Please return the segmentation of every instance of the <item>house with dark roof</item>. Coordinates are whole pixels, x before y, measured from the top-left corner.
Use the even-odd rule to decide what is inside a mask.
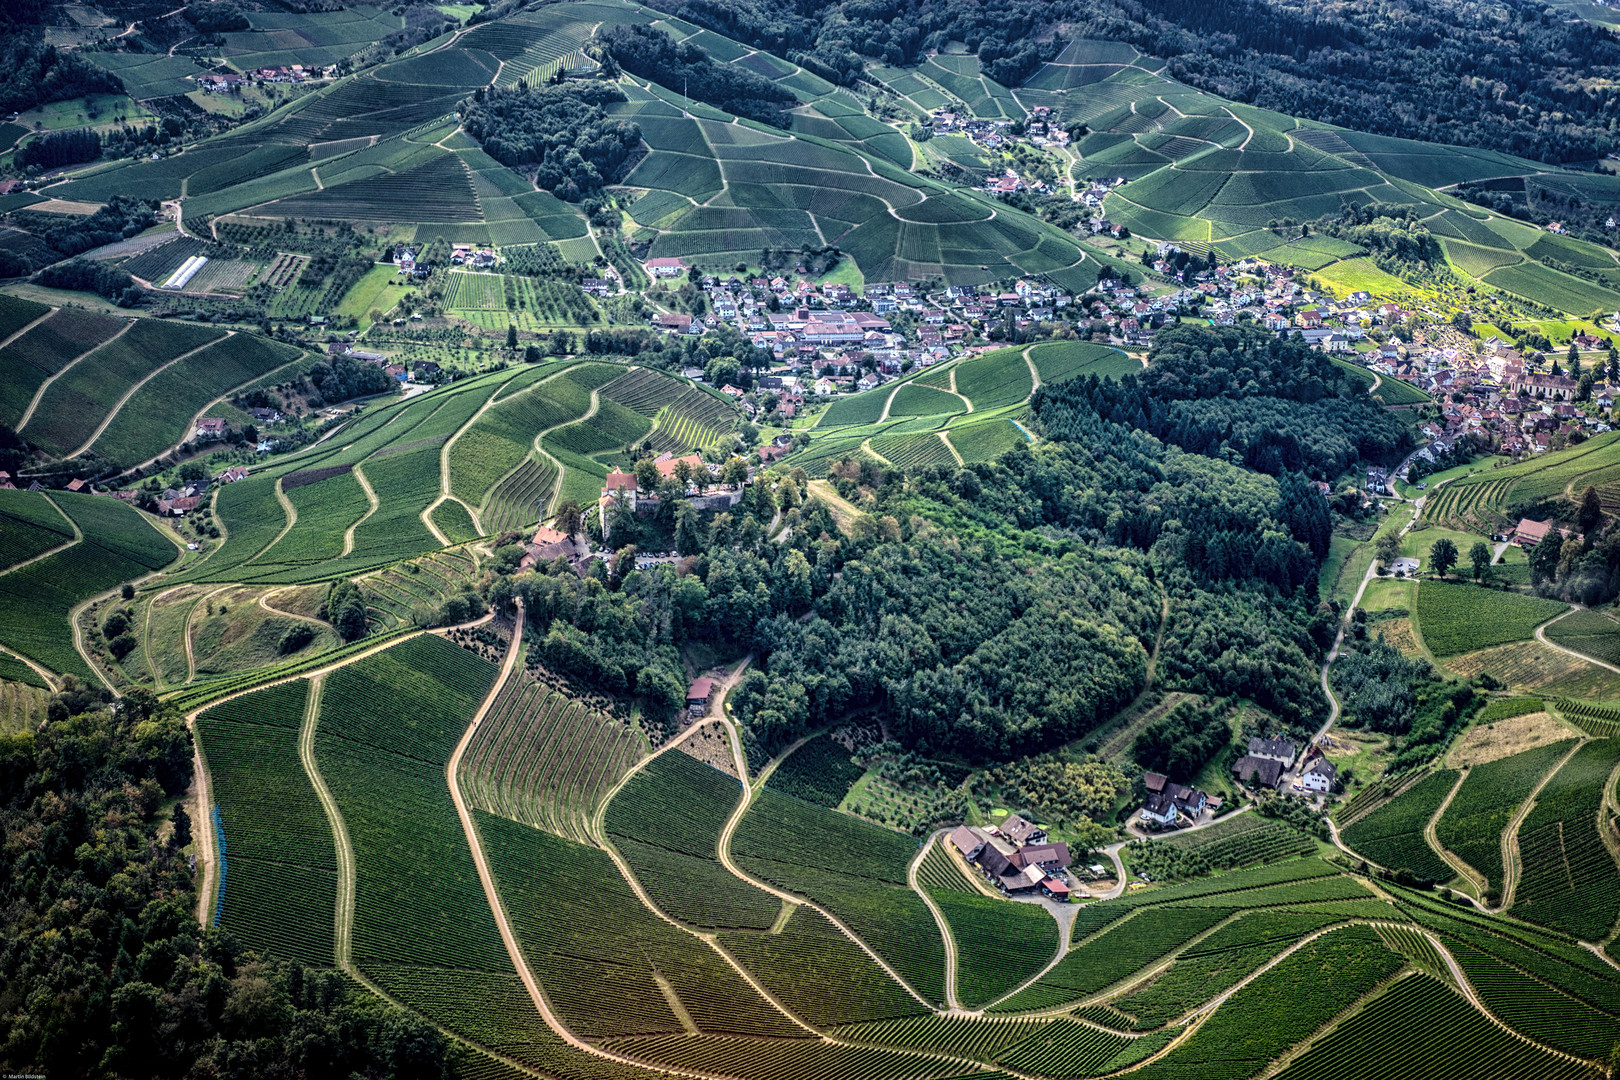
[[[1298,750],[1292,743],[1280,738],[1266,739],[1251,737],[1248,743],[1248,755],[1263,758],[1280,761],[1285,768],[1291,766]]]
[[[1020,848],[1002,836],[993,836],[983,829],[971,826],[960,826],[948,838],[969,863],[978,867],[990,882],[1006,893],[1024,892],[1038,888],[1052,896],[1067,896],[1067,889],[1052,876],[1068,867],[1072,859],[1066,843],[1033,844]]]
[[[1300,781],[1303,788],[1308,791],[1318,793],[1330,792],[1336,780],[1337,772],[1336,767],[1328,759],[1313,748],[1313,755],[1309,757],[1301,773]]]
[[[1020,815],[1012,814],[1001,823],[998,830],[1002,836],[1021,846],[1028,844],[1043,844],[1049,835],[1046,829],[1029,821]]]
[[[1174,825],[1182,814],[1194,819],[1204,810],[1208,803],[1208,796],[1200,790],[1186,785],[1170,783],[1160,792],[1150,795],[1139,813],[1139,819],[1150,828],[1164,828]]]
[[[1275,789],[1280,785],[1284,769],[1283,763],[1275,759],[1249,755],[1244,755],[1232,764],[1232,773],[1236,782],[1253,786]]]

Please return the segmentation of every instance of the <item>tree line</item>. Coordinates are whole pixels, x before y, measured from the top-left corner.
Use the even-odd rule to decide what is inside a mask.
[[[898,67],[918,63],[928,51],[958,40],[979,56],[987,74],[1005,85],[1018,86],[1061,49],[1063,36],[1124,41],[1168,63],[1166,73],[1191,85],[1238,101],[1376,134],[1490,148],[1554,163],[1600,158],[1616,147],[1620,100],[1602,90],[1620,75],[1620,37],[1542,2],[1411,0],[1400,5],[1342,5],[1328,9],[1291,0],[1241,0],[1216,5],[1196,0],[882,0],[853,5],[817,0],[779,6],[762,0],[658,0],[654,7],[778,54],[845,86],[854,84],[871,61]]]
[[[790,112],[799,102],[789,90],[764,77],[739,66],[716,64],[702,48],[688,42],[677,43],[662,30],[642,25],[605,26],[597,32],[596,42],[615,64],[637,76],[654,81],[671,91],[675,90],[735,115],[786,129],[791,122]]]
[[[640,147],[640,129],[636,124],[608,115],[603,106],[625,101],[625,95],[610,84],[590,82],[537,88],[522,86],[507,90],[481,88],[461,106],[463,128],[494,158],[507,166],[535,169],[538,186],[574,203],[607,185],[621,182],[631,169]]]

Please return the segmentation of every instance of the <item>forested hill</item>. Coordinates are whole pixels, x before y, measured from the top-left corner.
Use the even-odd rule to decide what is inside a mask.
[[[1143,679],[1141,661],[1157,615],[1154,593],[1163,590],[1172,611],[1158,657],[1160,686],[1252,698],[1296,732],[1315,724],[1323,704],[1315,673],[1333,631],[1334,613],[1317,603],[1314,583],[1331,534],[1328,509],[1318,490],[1292,471],[1273,477],[1235,463],[1236,451],[1197,455],[1103,413],[1111,409],[1157,414],[1166,400],[1193,409],[1307,411],[1337,440],[1399,448],[1380,413],[1340,397],[1337,373],[1299,346],[1206,328],[1161,333],[1158,348],[1166,371],[1151,382],[1129,378],[1111,395],[1094,378],[1042,389],[1034,404],[1046,441],[964,469],[936,467],[901,476],[868,463],[835,467],[834,484],[891,529],[836,545],[812,543],[817,597],[808,622],[775,613],[760,620],[752,644],[769,661],[730,700],[758,748],[769,751],[851,707],[874,707],[905,744],[982,761],[1028,753],[1083,736]],[[1034,680],[1007,676],[1038,669],[1050,677]]]
[[[1042,388],[1032,403],[1044,431],[1054,438],[1074,438],[1076,425],[1083,431],[1096,417],[1150,432],[1190,452],[1233,460],[1268,474],[1301,472],[1328,481],[1359,463],[1395,460],[1414,445],[1410,428],[1367,397],[1326,356],[1298,339],[1284,340],[1251,326],[1216,329],[1171,326],[1156,336],[1146,371],[1119,381],[1077,380]]]
[[[957,39],[977,53],[991,79],[1016,87],[1056,54],[1065,38],[1103,38],[1128,42],[1145,54],[1168,59],[1167,75],[1237,101],[1377,134],[1490,148],[1549,162],[1593,160],[1620,144],[1612,127],[1618,104],[1607,88],[1620,76],[1620,37],[1541,3],[1509,0],[1404,0],[1397,4],[1340,4],[1330,9],[1293,0],[1235,0],[1218,4],[1192,0],[884,0],[856,5],[810,0],[789,7],[764,0],[654,0],[653,6],[796,61],[834,81],[853,85],[868,60],[896,66],[917,63],[927,51]]]

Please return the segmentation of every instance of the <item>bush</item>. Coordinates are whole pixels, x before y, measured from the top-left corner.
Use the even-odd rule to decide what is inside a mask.
[[[300,624],[288,629],[281,637],[278,648],[279,654],[286,655],[299,651],[315,639],[315,629],[307,624]]]

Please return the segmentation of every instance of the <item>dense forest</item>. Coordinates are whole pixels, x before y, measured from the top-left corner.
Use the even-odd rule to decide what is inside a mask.
[[[79,129],[67,131],[48,132],[27,141],[13,156],[13,167],[26,170],[31,167],[47,169],[96,160],[102,153],[101,139],[92,129]]]
[[[619,183],[629,171],[640,144],[640,129],[635,124],[609,116],[602,106],[627,100],[617,88],[597,82],[535,88],[521,86],[508,90],[480,90],[461,105],[462,127],[494,158],[507,166],[535,168],[538,186],[573,202],[607,184]]]
[[[1214,329],[1172,325],[1156,335],[1146,371],[1115,382],[1090,378],[1041,388],[1031,403],[1039,420],[1052,437],[1070,439],[1073,425],[1087,426],[1092,415],[1147,432],[1194,453],[1231,460],[1273,476],[1294,470],[1328,481],[1360,462],[1391,462],[1413,446],[1411,430],[1372,401],[1320,351],[1311,349],[1297,336],[1285,340],[1252,325]]]
[[[597,42],[613,61],[631,74],[655,81],[670,91],[678,89],[684,94],[736,115],[784,128],[790,124],[789,112],[799,101],[789,90],[740,66],[716,64],[700,47],[684,42],[677,44],[665,31],[642,25],[607,26],[597,32]]]
[[[807,0],[785,5],[758,0],[658,0],[653,6],[787,57],[847,86],[858,79],[865,60],[894,65],[917,63],[926,51],[959,40],[979,56],[991,78],[1016,87],[1062,46],[1059,36],[1117,39],[1170,62],[1166,74],[1235,100],[1364,131],[1431,141],[1487,147],[1552,162],[1591,160],[1620,145],[1614,129],[1620,102],[1603,88],[1620,76],[1620,37],[1534,0],[1407,0],[1395,5],[1342,4],[1327,8],[1294,0],[1236,0],[1219,4],[1190,0],[881,0],[852,4]]]
[[[86,60],[76,51],[58,49],[37,37],[24,34],[7,34],[4,46],[0,53],[0,114],[27,110],[47,103],[66,100],[92,93],[123,93],[123,83],[118,77]]]
[[[337,973],[311,971],[246,952],[228,934],[198,926],[193,876],[183,851],[193,826],[176,800],[191,784],[193,751],[184,718],[143,689],[130,690],[113,709],[108,692],[84,689],[69,676],[66,688],[51,699],[46,725],[0,738],[0,1053],[0,1070],[9,1075],[235,1078],[349,1076],[372,1080],[440,1080],[447,1075],[447,1040],[431,1026],[367,993]]]
[[[157,203],[121,195],[116,195],[90,215],[70,215],[18,210],[8,215],[8,224],[24,230],[50,250],[40,253],[34,264],[39,265],[78,255],[104,245],[132,237],[157,223]]]

